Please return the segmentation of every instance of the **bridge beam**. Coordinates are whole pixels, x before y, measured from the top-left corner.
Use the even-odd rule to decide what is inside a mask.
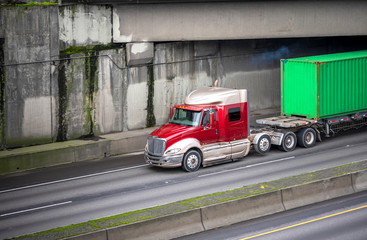
[[[216,40],[235,39],[278,38],[336,36],[346,36],[367,35],[367,1],[311,1],[258,1],[207,3],[151,4],[123,5],[114,5],[113,34],[113,42],[166,41]]]

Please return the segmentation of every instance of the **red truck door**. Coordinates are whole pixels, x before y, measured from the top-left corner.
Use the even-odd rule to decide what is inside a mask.
[[[214,121],[212,126],[210,126],[209,117],[209,110],[204,110],[202,119],[200,127],[200,138],[201,144],[209,144],[218,142],[219,137],[218,132],[218,128],[217,113],[215,110],[211,110],[214,111]]]

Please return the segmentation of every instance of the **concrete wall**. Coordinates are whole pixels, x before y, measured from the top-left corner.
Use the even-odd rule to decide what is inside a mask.
[[[179,104],[183,103],[185,96],[194,89],[205,86],[211,86],[218,77],[217,65],[217,60],[201,60],[195,61],[195,54],[200,58],[200,51],[195,51],[195,42],[177,42],[175,43],[160,43],[156,44],[154,63],[163,65],[156,65],[154,68],[154,112],[157,124],[161,125],[168,121],[169,113],[169,108],[174,104]],[[218,52],[216,43],[207,48],[207,56],[217,56]],[[201,43],[197,43],[198,47]]]
[[[62,56],[62,57],[68,59],[60,62],[59,69],[59,77],[58,84],[59,88],[58,101],[58,140],[66,140],[88,135],[96,135],[114,132],[122,131],[127,128],[124,124],[126,117],[126,113],[124,107],[126,100],[126,95],[127,83],[126,76],[119,67],[124,67],[124,49],[118,48],[119,49],[104,50],[100,51],[96,50]]]
[[[59,111],[58,116],[58,140],[65,140],[79,137],[80,136],[90,134],[92,130],[91,121],[91,108],[89,95],[90,91],[90,80],[86,75],[86,71],[89,71],[88,64],[84,58],[80,58],[60,62],[59,69],[59,75],[58,84],[59,88],[58,101],[58,107]],[[69,57],[84,57],[84,53],[73,54]]]
[[[0,141],[2,148],[23,146],[77,138],[85,135],[100,134],[123,131],[128,130],[127,119],[127,74],[124,48],[111,44],[111,12],[111,7],[101,6],[76,5],[60,7],[60,12],[58,6],[9,6],[0,8],[1,13],[0,22],[1,27],[0,36],[1,74],[0,115]],[[60,46],[68,49],[67,53],[60,54]],[[110,50],[100,50],[100,49],[114,48]],[[66,60],[59,61],[59,57]]]
[[[367,14],[367,2],[355,0],[333,1],[317,1],[243,1],[220,3],[195,3],[118,5],[114,6],[114,42],[162,41],[177,41],[239,39],[276,38],[301,37],[344,36],[367,35]]]
[[[154,67],[154,113],[157,120],[157,124],[161,125],[167,122],[169,114],[169,107],[175,104],[183,103],[185,96],[194,89],[205,86],[212,86],[216,80],[219,80],[219,86],[222,87],[242,89],[248,89],[250,94],[250,106],[251,110],[255,110],[276,107],[280,107],[280,82],[279,59],[289,57],[294,54],[290,54],[289,46],[284,46],[276,44],[269,44],[270,48],[261,45],[261,41],[251,40],[244,40],[240,41],[221,41],[199,42],[157,43],[156,46],[154,63],[159,64]],[[162,63],[167,63],[169,64],[158,65]]]
[[[5,33],[5,8],[0,8],[0,149],[5,143],[5,91],[5,67],[3,66],[5,62],[4,55]]]
[[[5,130],[7,146],[15,146],[49,142],[53,141],[55,134],[55,112],[52,110],[55,103],[55,83],[53,79],[54,72],[50,62],[42,62],[45,60],[49,60],[58,55],[58,19],[53,17],[58,15],[58,8],[49,6],[45,7],[41,6],[35,7],[6,7],[2,9],[4,29],[4,63],[9,65],[5,67],[5,76],[6,80],[5,93],[5,119],[6,125]]]
[[[0,8],[0,38],[5,38],[5,8]]]
[[[154,81],[153,70],[151,66],[148,66],[153,62],[154,56],[154,43],[132,43],[130,44],[126,44],[127,63],[128,67],[126,71],[128,82],[126,97],[127,121],[127,129],[129,130],[155,126],[155,120],[153,114],[153,104],[149,104],[153,101],[153,95]]]
[[[128,130],[143,128],[146,126],[147,110],[147,106],[148,90],[147,85],[148,75],[148,71],[147,67],[141,67],[137,68],[131,68],[127,70],[128,85],[127,96],[126,95],[127,101],[127,126]]]
[[[99,51],[98,69],[97,67],[98,74],[95,98],[95,106],[96,110],[95,117],[95,134],[104,134],[114,132],[127,131],[126,121],[127,117],[127,77],[125,73],[127,71],[120,68],[125,66],[125,52],[123,48],[118,49]]]
[[[4,38],[0,38],[0,146],[3,146],[5,139],[5,91],[5,67],[3,67],[4,63]],[[1,8],[0,10],[0,16],[1,14]],[[1,16],[0,18],[0,23],[1,21]]]
[[[80,4],[78,5],[61,6],[60,9],[59,20],[60,24],[59,28],[60,34],[60,49],[64,49],[70,46],[84,46],[93,45],[108,44],[112,42],[112,7],[107,5],[86,5]]]

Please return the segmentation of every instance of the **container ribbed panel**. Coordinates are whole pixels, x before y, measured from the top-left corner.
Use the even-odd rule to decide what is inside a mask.
[[[367,51],[354,52],[338,54],[325,55],[294,59],[282,60],[282,106],[282,113],[289,116],[293,115],[302,116],[313,119],[319,119],[358,112],[367,110]]]

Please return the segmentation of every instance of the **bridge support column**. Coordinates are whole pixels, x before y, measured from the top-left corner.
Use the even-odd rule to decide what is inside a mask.
[[[154,84],[152,67],[146,65],[152,63],[153,63],[154,51],[154,43],[148,42],[143,42],[139,43],[127,43],[126,46],[127,66],[129,67],[127,70],[127,79],[128,83],[127,92],[127,101],[126,105],[127,109],[127,125],[128,129],[134,129],[152,126],[155,126],[155,118],[153,112],[153,100]]]

